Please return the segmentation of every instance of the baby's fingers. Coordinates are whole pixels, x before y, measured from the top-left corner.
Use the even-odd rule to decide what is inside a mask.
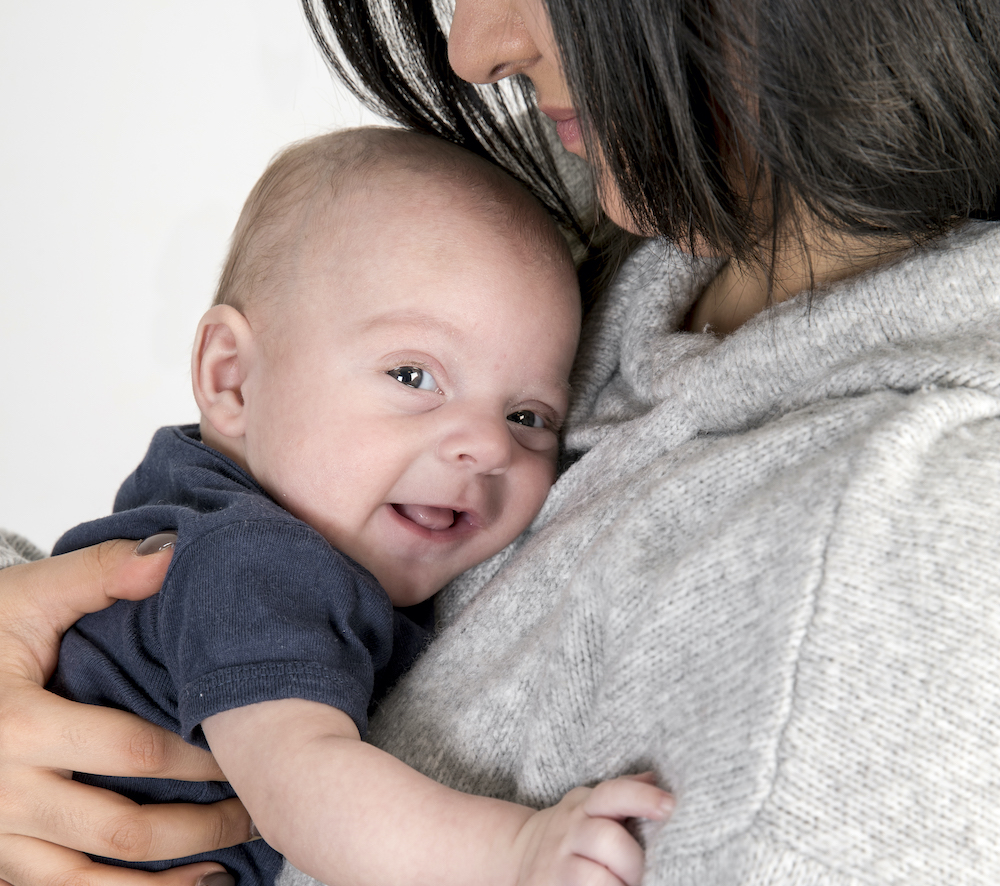
[[[572,881],[579,884],[639,886],[644,868],[644,854],[641,846],[621,823],[624,819],[638,817],[663,821],[669,817],[674,807],[673,796],[655,785],[653,772],[632,776],[625,776],[601,783],[588,793],[582,807],[586,817],[573,829],[571,851],[585,866],[579,867],[580,878]]]
[[[652,773],[643,773],[636,776],[624,776],[600,783],[591,791],[584,803],[584,812],[591,817],[600,817],[620,820],[631,817],[644,818],[663,821],[669,818],[673,811],[675,802],[671,794],[655,785]]]
[[[644,871],[644,853],[639,844],[619,822],[607,817],[593,817],[585,820],[573,831],[571,848],[574,857],[571,869],[575,870],[570,881],[576,886],[603,886],[607,884],[631,886],[639,886]]]

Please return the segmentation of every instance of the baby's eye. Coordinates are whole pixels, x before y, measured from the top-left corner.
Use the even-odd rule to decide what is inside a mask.
[[[533,428],[545,428],[545,423],[541,416],[534,412],[527,410],[520,410],[510,414],[506,417],[508,421]]]
[[[434,391],[438,390],[438,386],[432,375],[425,370],[414,366],[401,366],[390,370],[386,373],[402,384],[420,390]]]

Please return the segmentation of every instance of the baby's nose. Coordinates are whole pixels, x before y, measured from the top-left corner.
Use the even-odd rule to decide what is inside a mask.
[[[458,421],[440,444],[439,453],[445,460],[459,464],[479,473],[490,474],[504,473],[510,465],[512,454],[512,438],[505,418],[479,417],[468,416]]]

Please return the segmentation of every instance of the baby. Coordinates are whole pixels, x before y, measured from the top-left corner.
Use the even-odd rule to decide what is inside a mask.
[[[641,775],[574,791],[545,811],[446,789],[363,741],[370,706],[411,663],[427,636],[425,601],[457,575],[501,550],[526,528],[541,507],[552,481],[580,320],[575,274],[565,243],[540,204],[489,163],[444,142],[400,130],[364,129],[328,135],[294,146],[274,160],[249,197],[237,226],[215,304],[198,325],[191,374],[201,425],[162,429],[117,496],[114,515],[73,529],[57,543],[57,553],[113,537],[142,538],[176,532],[170,568],[160,594],[87,616],[65,638],[53,687],[74,699],[128,709],[211,750],[265,839],[207,856],[226,865],[241,886],[274,883],[284,854],[300,869],[329,884],[528,884],[580,880],[590,864],[613,882],[637,883],[642,871],[642,852],[621,823],[627,817],[666,818],[671,799]],[[144,802],[209,802],[234,795],[228,785],[78,776]]]

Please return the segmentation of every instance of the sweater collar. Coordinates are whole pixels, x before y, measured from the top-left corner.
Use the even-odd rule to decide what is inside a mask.
[[[923,387],[969,386],[1000,395],[1000,225],[973,221],[931,245],[911,250],[894,263],[812,293],[805,293],[762,312],[724,340],[710,334],[677,332],[691,304],[717,271],[720,262],[692,259],[668,244],[652,240],[635,253],[588,320],[575,373],[574,402],[567,424],[569,450],[587,451],[611,428],[658,410],[675,412],[671,424],[684,424],[691,433],[733,432],[824,398],[861,395],[877,389],[911,391]]]

